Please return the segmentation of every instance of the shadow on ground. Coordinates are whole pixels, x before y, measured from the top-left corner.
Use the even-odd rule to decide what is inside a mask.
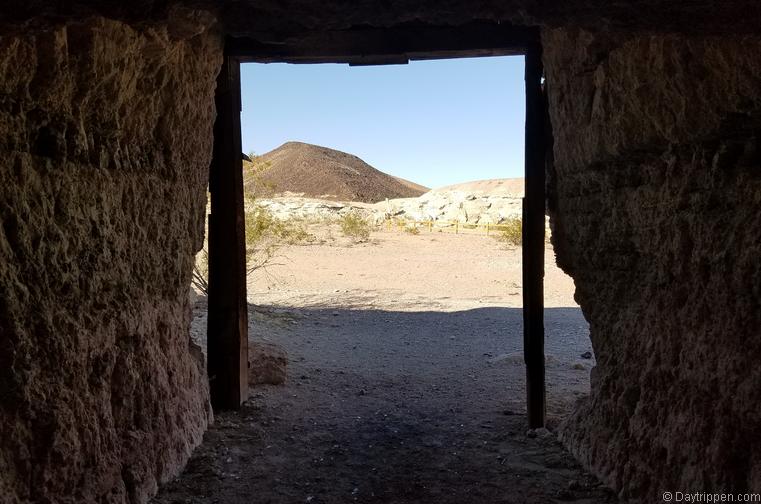
[[[251,339],[280,344],[289,354],[289,378],[285,386],[264,386],[251,389],[251,397],[239,412],[221,413],[181,476],[163,488],[155,503],[466,503],[615,502],[611,495],[567,454],[549,432],[526,432],[524,370],[522,359],[522,314],[520,309],[485,308],[454,312],[415,312],[323,307],[295,308],[281,307],[250,307]],[[550,427],[557,424],[578,397],[586,394],[592,360],[579,357],[590,349],[586,322],[577,308],[546,309]],[[196,335],[206,322],[203,303],[196,309]]]

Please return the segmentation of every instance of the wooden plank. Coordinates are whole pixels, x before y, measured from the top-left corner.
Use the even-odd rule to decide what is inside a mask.
[[[540,44],[534,44],[527,48],[525,59],[526,113],[525,134],[525,190],[522,239],[523,279],[524,358],[526,366],[527,390],[527,408],[529,428],[543,427],[545,423],[545,390],[543,277],[544,273],[545,211],[545,159],[547,146],[545,136],[545,105],[541,81],[543,73]]]
[[[240,117],[241,108],[240,87],[240,62],[234,57],[226,56],[218,78],[215,100],[217,115],[214,126],[214,142],[210,176],[211,212],[209,219],[209,283],[207,340],[208,344],[208,369],[210,384],[211,403],[215,410],[238,409],[248,394],[248,331],[246,289],[245,232]]]
[[[268,33],[259,33],[230,39],[230,51],[246,62],[331,63],[348,63],[353,65],[398,64],[413,60],[489,56],[517,55],[523,54],[527,45],[539,39],[538,31],[535,27],[514,26],[507,23],[481,22],[472,22],[456,26],[413,25],[384,28],[363,27],[350,29],[306,32],[288,36]]]

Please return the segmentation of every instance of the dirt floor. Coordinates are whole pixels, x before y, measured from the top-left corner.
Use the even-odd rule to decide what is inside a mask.
[[[594,365],[586,322],[573,300],[573,281],[555,267],[552,249],[547,248],[546,299],[547,361],[549,430],[527,431],[522,336],[520,251],[481,235],[469,234],[376,232],[369,243],[353,244],[332,229],[333,238],[321,245],[293,246],[282,251],[280,264],[252,276],[249,288],[250,339],[278,344],[289,353],[288,378],[285,385],[256,387],[240,412],[220,413],[181,477],[163,487],[155,503],[488,503],[615,502],[615,498],[565,452],[551,433],[578,398],[588,392],[590,368]],[[205,346],[205,302],[202,297],[196,306],[193,334]]]

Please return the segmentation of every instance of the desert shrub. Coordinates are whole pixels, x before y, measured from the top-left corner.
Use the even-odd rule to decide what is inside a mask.
[[[268,161],[264,161],[253,151],[246,154],[251,161],[243,162],[244,186],[247,194],[259,197],[271,195],[277,191],[277,185],[273,182],[269,181],[264,178],[265,172],[270,168],[272,163]]]
[[[415,235],[419,235],[420,231],[418,227],[413,224],[414,225],[409,225],[404,227],[404,232],[408,234]]]
[[[246,269],[248,274],[258,269],[273,265],[277,252],[282,246],[303,243],[309,243],[315,240],[315,236],[307,232],[302,223],[296,221],[278,219],[267,209],[256,204],[250,199],[245,216],[246,254]],[[208,296],[208,253],[205,246],[196,257],[192,277],[192,285],[202,293]]]
[[[343,216],[340,221],[340,227],[344,235],[353,239],[358,242],[367,241],[370,236],[370,226],[368,222],[359,215],[351,211]]]
[[[394,218],[386,221],[389,230],[394,229],[401,230],[407,226],[405,225],[407,225],[405,220],[400,218]]]
[[[208,295],[208,253],[205,247],[197,254],[192,273],[191,283],[196,289],[206,295]]]
[[[246,256],[247,272],[250,273],[260,268],[271,265],[278,249],[285,245],[289,245],[315,241],[315,237],[306,231],[302,224],[294,220],[281,220],[277,218],[266,208],[254,205],[252,209],[246,213],[245,225],[246,245]]]
[[[511,245],[521,245],[522,241],[522,220],[519,218],[513,218],[499,225],[500,232],[495,236],[499,241],[507,243]]]

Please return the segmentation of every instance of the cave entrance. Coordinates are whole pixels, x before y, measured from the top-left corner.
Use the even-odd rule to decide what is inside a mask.
[[[210,171],[211,210],[209,224],[208,366],[212,404],[215,409],[237,409],[248,396],[248,322],[247,318],[243,167],[241,155],[241,97],[240,64],[245,62],[322,63],[346,63],[350,65],[377,65],[406,63],[411,60],[488,56],[525,55],[526,118],[525,127],[525,195],[523,203],[523,296],[524,358],[526,369],[528,424],[533,429],[545,424],[544,313],[543,288],[545,228],[544,176],[547,153],[551,148],[546,103],[542,80],[541,48],[538,29],[505,25],[473,23],[450,28],[415,26],[391,29],[366,29],[315,33],[299,39],[273,43],[263,34],[261,38],[230,38],[227,42],[223,65],[218,78],[216,97],[217,116],[214,129],[214,149]]]

